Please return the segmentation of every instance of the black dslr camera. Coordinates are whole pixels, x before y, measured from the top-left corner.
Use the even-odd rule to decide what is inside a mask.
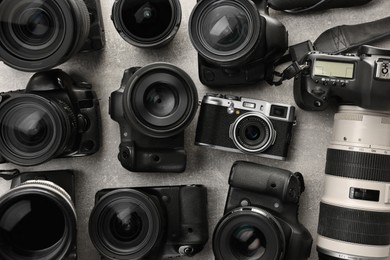
[[[359,50],[357,55],[353,54],[339,55],[333,55],[317,52],[309,52],[303,59],[301,63],[306,67],[295,79],[294,84],[294,95],[297,105],[303,109],[308,110],[319,111],[324,110],[328,107],[330,99],[334,99],[337,103],[355,105],[366,109],[383,110],[390,110],[390,50],[376,48],[368,46],[362,46]]]
[[[192,43],[198,52],[199,68],[199,76],[202,83],[208,86],[247,85],[254,84],[266,78],[271,79],[272,74],[275,62],[282,57],[288,47],[288,34],[284,25],[277,20],[268,15],[267,0],[223,0],[219,1],[211,0],[199,0],[191,15],[189,26],[190,36]]]
[[[32,172],[19,174],[17,170],[16,175],[8,177],[14,178],[11,185],[11,190],[0,197],[0,259],[5,260],[16,260],[20,259],[43,260],[51,259],[66,260],[77,260],[76,242],[77,236],[77,224],[76,211],[74,206],[75,198],[74,173],[68,169],[62,171]]]
[[[295,114],[295,107],[289,105],[269,103],[265,101],[235,96],[217,94],[207,94],[203,99],[199,116],[196,132],[195,144],[232,152],[241,152],[268,158],[283,160],[287,159],[288,150],[292,133],[292,129],[296,119]]]
[[[69,157],[90,155],[98,151],[100,147],[101,124],[99,103],[95,93],[89,84],[75,82],[71,77],[61,70],[52,70],[34,74],[27,85],[26,89],[10,92],[0,93],[0,163],[10,162],[22,166],[31,166],[43,163],[53,158],[60,157]]]
[[[312,237],[308,230],[298,221],[298,209],[300,196],[304,189],[304,183],[303,176],[299,173],[294,174],[286,170],[240,161],[232,166],[229,183],[230,187],[223,217],[219,222],[214,232],[213,243],[213,248],[216,260],[263,259],[305,260],[309,258],[312,244]]]
[[[183,172],[186,167],[186,152],[184,148],[184,130],[190,123],[195,115],[198,104],[198,97],[196,88],[190,77],[182,70],[172,65],[165,63],[156,63],[141,68],[137,67],[126,70],[123,77],[120,89],[112,93],[110,99],[110,114],[112,119],[119,123],[120,127],[121,141],[118,158],[124,168],[136,172]]]
[[[192,186],[153,187],[110,189],[99,191],[96,195],[96,202],[89,221],[89,233],[92,241],[98,251],[102,255],[102,259],[123,259],[130,260],[172,258],[180,256],[192,256],[201,251],[208,240],[207,201],[207,189],[203,186],[192,185]]]
[[[103,48],[105,44],[105,40],[103,24],[103,18],[101,12],[100,0],[53,0],[49,1],[33,0],[16,1],[12,0],[2,0],[0,4],[0,59],[13,68],[25,71],[43,71],[54,67],[66,61],[77,52],[81,51],[85,52],[99,50]]]

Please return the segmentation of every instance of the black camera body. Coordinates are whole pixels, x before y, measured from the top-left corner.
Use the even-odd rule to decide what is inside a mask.
[[[198,60],[199,66],[199,77],[202,83],[207,86],[212,87],[243,85],[252,85],[270,77],[275,66],[275,62],[282,57],[288,48],[288,33],[285,27],[282,23],[268,15],[267,1],[261,0],[247,0],[243,1],[238,1],[248,9],[247,13],[257,17],[252,20],[257,21],[252,24],[256,43],[250,46],[246,46],[245,54],[236,59],[236,56],[229,62],[220,61],[218,55],[214,58],[215,52],[211,51],[210,55],[201,50],[202,39],[198,41],[190,32],[194,46],[199,50]],[[207,0],[198,0],[198,6],[200,6],[202,1],[206,2]],[[192,19],[197,20],[198,18],[194,12]],[[229,1],[225,3],[235,2],[236,0]],[[193,25],[196,21],[192,21]]]
[[[17,257],[26,257],[39,260],[48,259],[58,259],[59,255],[64,255],[60,260],[77,260],[77,244],[76,239],[77,235],[76,214],[74,207],[75,203],[75,178],[73,170],[55,170],[53,171],[25,172],[19,173],[12,178],[11,188],[6,197],[0,198],[0,211],[7,207],[7,202],[13,204],[17,205],[18,198],[22,200],[22,196],[29,196],[29,198],[40,195],[39,199],[41,203],[49,203],[44,199],[49,199],[56,200],[60,209],[62,209],[63,216],[67,221],[63,222],[67,229],[63,238],[58,241],[50,247],[50,250],[31,250],[25,251],[12,243],[17,243],[17,238],[13,242],[7,241],[11,246],[1,243],[0,247],[5,255],[0,254],[0,259],[10,260],[21,259]],[[41,218],[43,214],[50,214],[52,204],[46,204],[46,211],[36,212],[30,208],[30,214],[42,214]],[[18,214],[17,218],[21,218],[18,221],[22,222],[23,218],[28,218],[22,213],[24,209],[19,207],[19,211],[10,211],[11,215]],[[46,230],[42,230],[44,235],[51,236],[50,232],[55,232],[56,227],[51,222],[51,226]],[[31,239],[31,229],[26,227],[24,236]],[[47,240],[43,240],[39,235],[35,234],[37,241],[46,241],[41,244],[47,243],[48,240],[53,238],[46,238]],[[60,219],[50,219],[56,225],[61,225]],[[14,225],[29,225],[28,220],[24,219],[24,224],[15,222]],[[24,205],[29,204],[28,200],[24,200]],[[41,223],[34,223],[39,226]],[[19,242],[19,246],[24,242]],[[3,245],[8,247],[1,248]],[[59,216],[53,214],[52,216]]]
[[[312,244],[312,238],[310,232],[298,221],[298,210],[300,197],[305,188],[303,177],[299,172],[294,174],[286,170],[243,161],[239,161],[234,163],[231,170],[229,182],[230,186],[224,212],[225,216],[218,224],[214,234],[214,250],[217,260],[228,259],[245,259],[240,257],[236,258],[237,256],[232,248],[223,248],[223,242],[217,242],[221,239],[229,239],[229,234],[234,236],[235,233],[228,232],[238,227],[240,223],[249,226],[259,224],[255,227],[264,235],[262,243],[266,247],[261,258],[268,259],[304,260],[309,258]],[[276,232],[278,239],[271,241],[275,235]],[[230,255],[228,254],[233,253],[231,258],[222,258]],[[267,228],[271,226],[272,232]],[[257,217],[252,219],[253,214]]]
[[[305,110],[320,111],[325,110],[329,105],[329,101],[333,99],[340,104],[347,104],[359,106],[366,109],[383,110],[390,110],[390,90],[389,86],[390,80],[390,50],[381,49],[368,46],[362,46],[359,50],[357,54],[333,55],[317,52],[311,52],[306,55],[301,62],[306,68],[295,78],[294,85],[294,97],[298,106]]]
[[[180,256],[192,256],[200,252],[208,240],[207,198],[207,188],[201,185],[191,185],[183,186],[140,187],[136,188],[106,189],[102,190],[97,193],[95,199],[95,208],[106,197],[112,195],[119,194],[123,191],[129,190],[139,192],[147,197],[150,202],[156,205],[160,214],[159,215],[162,224],[160,231],[153,231],[160,233],[156,241],[151,250],[141,257],[130,256],[125,259],[159,259],[174,258]],[[102,248],[97,245],[91,231],[95,225],[92,226],[90,221],[90,234],[93,241],[99,252]],[[117,256],[111,257],[102,255],[102,259],[117,259]],[[92,212],[92,222],[96,215]]]
[[[124,168],[137,172],[183,172],[186,167],[187,154],[184,148],[184,129],[191,121],[195,114],[197,107],[197,92],[193,82],[185,72],[169,64],[157,63],[142,68],[136,67],[125,70],[120,89],[112,93],[110,99],[110,114],[112,119],[119,123],[121,138],[118,158]],[[166,116],[161,116],[160,112],[167,108],[173,108]]]
[[[295,112],[295,107],[289,105],[269,103],[261,100],[218,94],[207,94],[202,101],[196,132],[195,143],[197,145],[233,152],[242,152],[263,157],[281,160],[287,159],[289,145],[292,135],[292,130],[296,121]],[[254,134],[253,138],[245,136],[249,134]],[[258,132],[251,132],[257,129]],[[259,139],[257,143],[256,138]]]
[[[89,34],[87,40],[84,44],[80,51],[83,52],[97,51],[103,49],[105,46],[105,33],[101,5],[100,0],[83,0],[86,5],[89,13],[90,21],[90,29]]]
[[[0,113],[1,117],[11,109],[20,102],[24,104],[30,100],[34,103],[55,104],[56,109],[49,111],[49,113],[57,113],[63,116],[64,123],[61,126],[67,126],[68,131],[65,138],[64,136],[58,137],[62,140],[57,147],[53,147],[53,153],[51,157],[44,159],[36,157],[27,159],[26,154],[21,153],[19,157],[14,157],[11,150],[9,151],[4,148],[0,152],[0,163],[10,162],[21,165],[34,165],[42,163],[49,159],[56,157],[75,157],[91,155],[97,152],[101,145],[101,122],[99,102],[90,84],[83,82],[76,82],[66,73],[58,69],[49,71],[36,73],[32,76],[25,90],[22,90],[0,93]],[[7,142],[2,137],[1,145],[7,146]],[[60,131],[59,129],[53,129],[54,133]],[[53,127],[61,128],[58,124]],[[29,131],[35,131],[30,129]]]

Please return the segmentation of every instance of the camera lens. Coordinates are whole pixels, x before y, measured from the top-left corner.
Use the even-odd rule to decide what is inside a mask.
[[[201,55],[208,60],[227,65],[234,65],[244,61],[253,51],[259,42],[260,36],[262,29],[260,20],[260,16],[256,7],[251,1],[217,0],[219,1],[209,0],[203,0],[197,4],[191,15],[189,27],[191,40],[194,46]]]
[[[9,191],[9,192],[0,198],[0,243],[2,246],[0,253],[0,258],[5,260],[34,258],[38,260],[49,259],[61,259],[69,253],[76,238],[76,217],[73,205],[68,195],[63,190],[52,183],[44,181],[31,181]]]
[[[117,0],[114,5],[112,15],[113,21],[116,28],[123,38],[131,44],[136,46],[145,48],[152,47],[159,47],[164,45],[171,41],[177,32],[181,22],[181,8],[179,0],[151,0],[147,1],[141,0]]]
[[[387,204],[387,194],[390,183],[390,159],[388,151],[390,150],[390,112],[373,111],[351,106],[341,106],[335,118],[332,140],[327,152],[324,192],[320,206],[317,249],[320,260],[331,259],[388,259],[389,255],[390,235],[390,210]]]
[[[135,190],[129,189],[119,189],[106,193],[100,200],[93,210],[91,214],[89,226],[89,231],[91,239],[98,251],[104,256],[111,259],[140,259],[148,255],[156,246],[160,240],[163,230],[163,225],[164,221],[162,211],[152,198],[145,194]]]
[[[254,153],[259,153],[264,151],[272,145],[275,139],[275,132],[272,125],[271,121],[266,117],[262,114],[258,113],[246,113],[236,119],[237,120],[233,123],[232,132],[230,135],[238,149],[245,152]]]
[[[124,109],[127,119],[141,132],[153,137],[162,138],[173,136],[183,131],[191,121],[196,113],[198,96],[196,88],[190,77],[182,70],[172,65],[163,63],[156,63],[142,68],[135,73],[128,82],[124,94]]]
[[[56,103],[36,95],[25,94],[25,95],[7,100],[0,107],[0,145],[1,149],[0,153],[9,161],[16,164],[25,166],[36,165],[44,162],[52,158],[64,149],[71,134],[71,125],[72,121],[69,119],[70,113]]]
[[[214,232],[213,243],[213,248],[216,259],[247,260],[274,259],[280,259],[283,255],[285,247],[285,238],[284,233],[278,221],[271,215],[267,212],[261,209],[252,207],[247,207],[243,208],[238,208],[227,214],[220,220]]]
[[[0,2],[0,56],[5,63],[17,69],[28,71],[38,71],[51,68],[67,60],[72,55],[81,49],[86,40],[89,33],[90,24],[88,11],[84,1],[74,0],[56,0],[52,1],[36,0],[22,0],[18,1],[8,0],[4,0]]]

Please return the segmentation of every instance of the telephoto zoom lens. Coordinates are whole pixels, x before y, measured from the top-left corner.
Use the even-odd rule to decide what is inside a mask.
[[[324,192],[320,206],[317,249],[320,260],[350,259],[356,260],[389,259],[390,237],[390,112],[373,111],[351,106],[341,106],[339,111],[335,116],[335,120],[332,140],[327,153],[325,184]]]
[[[0,59],[10,66],[17,69],[25,71],[42,71],[56,66],[66,61],[74,54],[80,50],[87,39],[90,29],[90,19],[88,9],[83,0],[54,0],[50,1],[42,0],[4,0],[0,2]]]
[[[147,1],[143,0],[116,0],[113,7],[112,14],[112,19],[117,30],[124,39],[129,43],[135,46],[143,48],[156,48],[161,47],[169,43],[175,36],[180,26],[182,14],[179,0],[151,0]]]
[[[57,185],[51,182],[42,180],[28,181],[11,190],[0,198],[0,259],[5,260],[50,260],[75,259],[75,256],[70,256],[74,253],[75,247],[77,230],[75,209],[70,196],[67,192]]]

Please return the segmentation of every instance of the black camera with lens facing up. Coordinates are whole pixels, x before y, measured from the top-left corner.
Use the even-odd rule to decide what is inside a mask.
[[[118,158],[124,168],[136,172],[183,172],[186,167],[187,156],[184,147],[184,130],[190,123],[195,115],[198,104],[198,96],[196,88],[190,77],[182,70],[172,65],[165,63],[156,63],[140,68],[132,68],[125,71],[120,89],[112,93],[110,99],[110,114],[112,119],[119,123],[121,139]]]
[[[288,48],[288,34],[284,25],[277,20],[268,15],[267,0],[199,0],[191,15],[189,25],[190,37],[193,45],[199,53],[199,76],[202,83],[208,86],[251,85],[259,82],[264,79],[271,79],[272,74],[275,62],[281,58]]]
[[[89,84],[76,82],[66,73],[58,69],[45,72],[41,72],[34,74],[27,85],[26,89],[4,93],[0,93],[0,163],[8,162],[23,166],[31,166],[40,164],[57,157],[69,157],[91,155],[99,150],[101,140],[101,124],[99,103],[95,93]]]
[[[105,37],[103,25],[103,20],[101,12],[100,0],[54,0],[50,1],[36,0],[22,0],[18,1],[10,0],[4,0],[0,2],[0,59],[6,64],[16,69],[26,71],[43,71],[54,67],[66,61],[76,53],[80,51],[85,52],[99,50],[103,48],[105,44]]]
[[[102,255],[102,259],[120,260],[160,259],[172,258],[180,256],[192,256],[201,251],[208,240],[207,201],[207,191],[204,186],[196,185],[189,186],[175,186],[110,189],[99,191],[96,195],[96,202],[89,221],[89,233],[92,241],[98,251]]]
[[[260,100],[228,95],[214,94],[206,94],[202,102],[196,131],[195,144],[222,150],[234,152],[241,152],[268,158],[283,160],[287,158],[290,141],[292,133],[292,129],[296,121],[295,112],[295,107],[289,105],[270,103]]]
[[[298,210],[300,197],[304,189],[304,183],[303,176],[299,173],[292,173],[286,170],[247,162],[239,161],[232,166],[229,183],[230,187],[223,217],[215,227],[213,239],[213,248],[216,260],[268,259],[301,260],[309,259],[312,241],[311,233],[298,221]]]
[[[41,260],[77,260],[77,254],[76,250],[77,224],[76,213],[74,205],[75,199],[74,174],[71,170],[64,170],[62,171],[30,172],[21,174],[12,181],[11,189],[6,193],[0,197],[0,258],[3,260],[18,260],[22,259]]]
[[[180,1],[178,0],[116,0],[113,6],[111,17],[117,30],[124,39],[129,43],[135,46],[143,48],[157,48],[165,45],[172,41],[180,26],[182,15]]]
[[[357,54],[335,55],[331,55],[315,51],[307,54],[301,62],[306,68],[295,78],[294,85],[294,94],[295,100],[298,106],[305,110],[320,111],[325,110],[329,105],[329,101],[332,99],[338,103],[346,105],[354,105],[368,109],[381,110],[390,110],[390,90],[389,86],[390,82],[390,50],[376,48],[369,46],[361,46]]]

